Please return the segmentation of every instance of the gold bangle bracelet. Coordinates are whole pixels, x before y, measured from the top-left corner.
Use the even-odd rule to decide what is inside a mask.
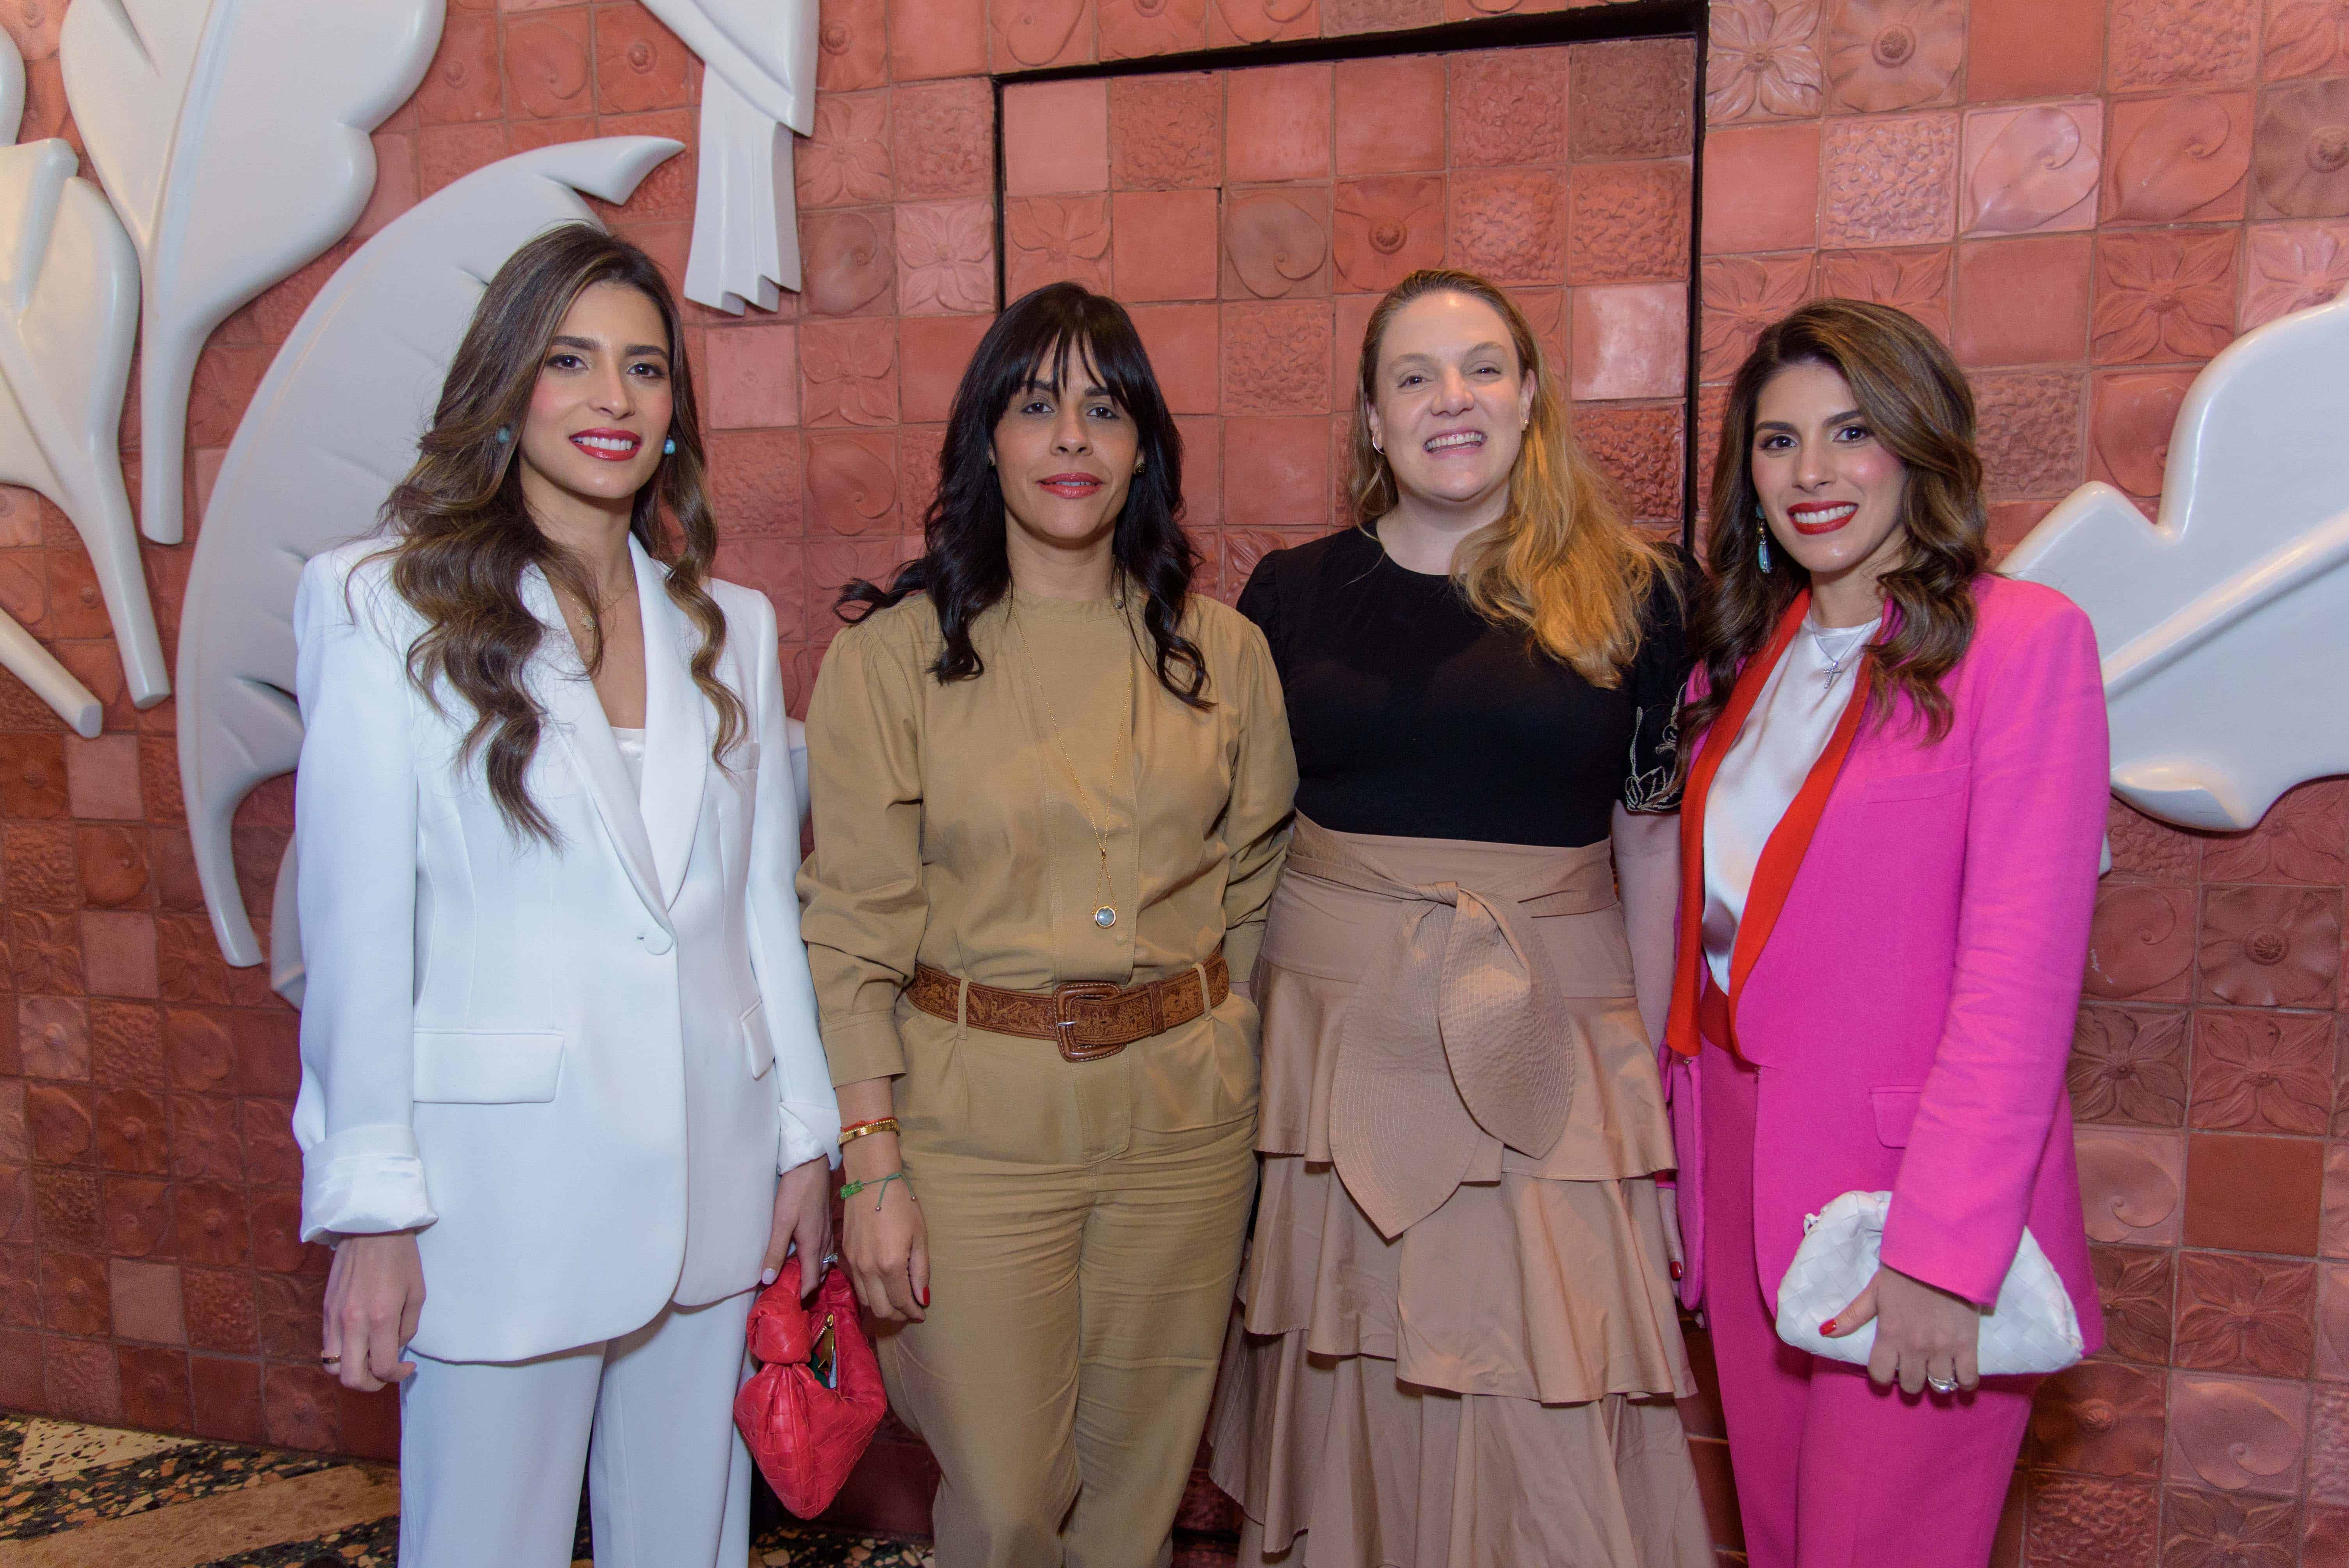
[[[895,1117],[885,1117],[859,1124],[843,1130],[838,1140],[841,1147],[865,1136],[885,1132],[894,1134],[900,1130]]]

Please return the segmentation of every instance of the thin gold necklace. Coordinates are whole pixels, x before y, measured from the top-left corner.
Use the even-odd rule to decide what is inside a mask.
[[[1061,739],[1059,724],[1046,690],[1036,674],[1035,664],[1016,614],[1016,599],[1010,617],[1012,629],[1020,645],[1023,667],[1045,713],[1050,738],[1077,792],[1084,819],[1095,840],[1099,859],[1098,892],[1101,901],[1091,915],[1094,925],[1104,930],[1114,926],[1119,915],[1114,906],[1107,851],[1107,839],[1104,828],[1096,820],[1089,792]],[[1130,670],[1127,717],[1119,737],[1119,748],[1112,753],[1112,769],[1123,749],[1125,730],[1132,728]],[[1122,610],[1123,602],[1122,593],[1117,602]]]

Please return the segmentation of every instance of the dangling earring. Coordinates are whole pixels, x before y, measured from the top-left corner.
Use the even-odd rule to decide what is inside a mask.
[[[510,428],[502,426],[494,432],[494,439],[498,445],[503,445],[509,443],[512,438],[512,433]]]
[[[677,445],[674,438],[666,438],[663,449],[664,455],[675,455],[677,449]]]
[[[1769,542],[1769,534],[1765,511],[1757,500],[1755,507],[1757,548],[1756,558],[1760,571],[1766,574],[1772,571],[1772,560]]]
[[[1380,439],[1373,438],[1371,443],[1374,452],[1380,455],[1383,456],[1383,448]]]

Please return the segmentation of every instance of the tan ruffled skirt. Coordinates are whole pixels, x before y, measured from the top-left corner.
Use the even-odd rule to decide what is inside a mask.
[[[1561,1047],[1580,1050],[1566,1132],[1544,1157],[1505,1151],[1495,1180],[1464,1182],[1437,1211],[1387,1240],[1350,1197],[1330,1160],[1330,1090],[1346,1004],[1392,901],[1302,872],[1294,857],[1274,900],[1255,993],[1263,1013],[1262,1189],[1253,1244],[1210,1424],[1214,1479],[1247,1512],[1240,1561],[1328,1568],[1711,1568],[1712,1548],[1673,1397],[1693,1389],[1671,1294],[1654,1173],[1675,1163],[1651,1052],[1637,1015],[1620,907],[1537,918],[1534,927],[1578,1028],[1560,1027]],[[1300,820],[1298,848],[1322,835],[1413,883],[1496,884],[1557,857],[1606,856],[1605,844],[1574,851],[1334,833]]]

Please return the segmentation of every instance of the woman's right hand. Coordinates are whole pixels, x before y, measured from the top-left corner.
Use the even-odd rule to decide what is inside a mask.
[[[401,1352],[415,1334],[427,1294],[415,1231],[346,1236],[336,1248],[325,1296],[322,1361],[327,1371],[355,1391],[374,1391],[409,1377],[416,1369],[413,1362],[400,1360]]]
[[[865,1309],[879,1320],[921,1322],[928,1301],[929,1262],[925,1222],[909,1178],[901,1174],[879,1186],[873,1185],[903,1168],[894,1135],[883,1133],[852,1142],[843,1159],[843,1174],[865,1187],[843,1202],[842,1250],[855,1292]]]

